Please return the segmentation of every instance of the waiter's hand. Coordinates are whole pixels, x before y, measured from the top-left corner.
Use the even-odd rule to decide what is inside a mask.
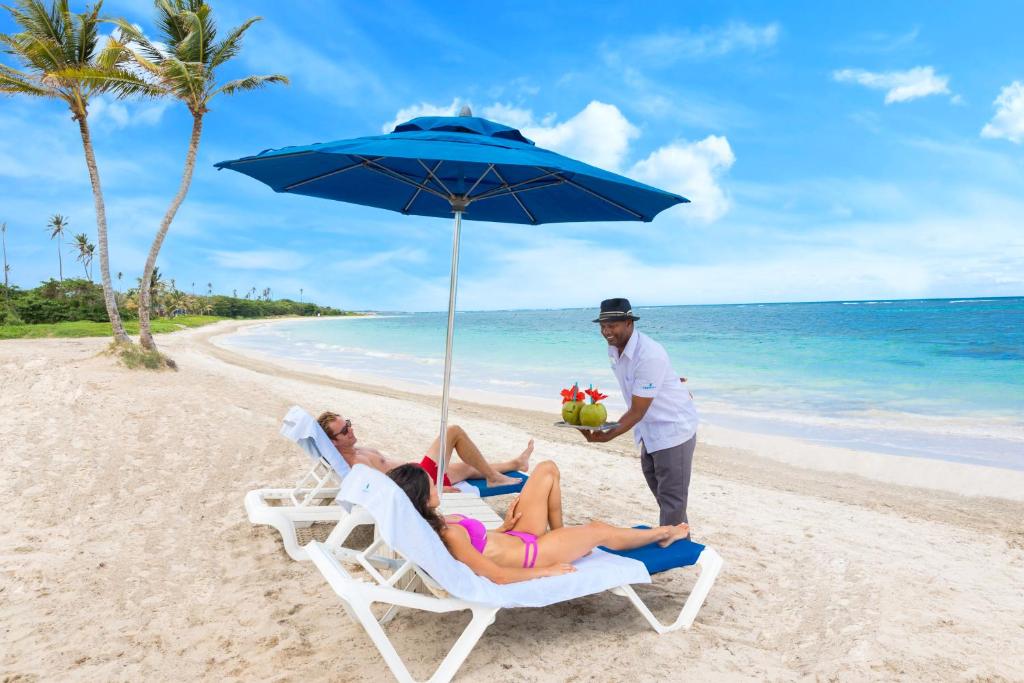
[[[597,431],[583,430],[584,435],[588,442],[595,443],[604,443],[609,441],[613,438],[610,431]]]

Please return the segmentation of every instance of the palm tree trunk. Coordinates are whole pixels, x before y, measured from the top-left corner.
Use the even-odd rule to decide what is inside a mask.
[[[114,340],[121,343],[131,343],[121,320],[114,295],[109,272],[107,226],[104,203],[98,170],[94,154],[86,116],[84,110],[81,114],[75,113],[79,124],[86,160],[93,192],[97,224],[97,236],[100,253],[100,262],[101,278],[105,304],[109,319],[111,323]]]
[[[2,231],[0,231],[0,237],[3,241],[3,272],[4,276],[5,298],[9,298],[9,294],[6,289],[9,287],[7,262],[6,251],[6,241],[5,237],[6,231],[6,225],[4,225]]]
[[[146,349],[155,350],[156,346],[151,333],[149,312],[150,282],[158,255],[171,223],[188,192],[192,178],[202,131],[202,114],[193,114],[194,119],[188,151],[186,155],[182,178],[178,191],[167,210],[150,249],[142,276],[139,294],[139,312],[140,344]]]
[[[58,247],[59,269],[59,279],[62,284],[63,279],[62,270],[62,243],[61,236],[58,232]]]

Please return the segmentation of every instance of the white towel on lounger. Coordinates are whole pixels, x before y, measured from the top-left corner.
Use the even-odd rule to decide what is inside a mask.
[[[649,583],[651,578],[642,562],[597,550],[573,564],[578,571],[568,574],[500,585],[478,575],[450,554],[438,535],[415,509],[405,493],[385,475],[363,465],[356,465],[342,483],[337,499],[361,506],[374,518],[378,532],[387,544],[424,570],[451,595],[468,601],[501,607],[540,607],[599,592],[625,584]]]

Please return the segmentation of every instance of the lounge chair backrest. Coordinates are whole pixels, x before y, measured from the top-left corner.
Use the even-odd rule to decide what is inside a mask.
[[[648,583],[651,579],[642,563],[595,550],[593,554],[576,562],[577,572],[569,574],[501,585],[479,576],[449,553],[438,535],[415,509],[406,494],[385,475],[363,465],[356,465],[342,483],[338,496],[339,500],[358,505],[367,510],[375,521],[377,530],[387,545],[418,566],[453,596],[472,602],[501,607],[540,607],[609,589],[627,583]]]
[[[345,461],[319,424],[311,415],[299,406],[292,406],[286,415],[281,426],[280,433],[297,444],[315,461],[322,459],[326,460],[340,478],[346,477],[351,469]]]

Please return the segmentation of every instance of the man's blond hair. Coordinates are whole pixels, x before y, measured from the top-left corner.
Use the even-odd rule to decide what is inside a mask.
[[[317,422],[328,436],[329,438],[333,439],[336,435],[331,434],[329,426],[332,422],[341,416],[331,411],[323,411],[317,418]]]

